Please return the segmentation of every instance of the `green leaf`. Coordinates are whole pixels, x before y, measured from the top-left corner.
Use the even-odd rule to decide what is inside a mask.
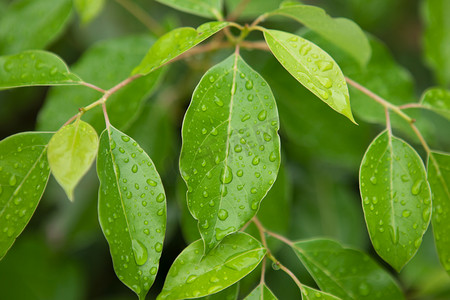
[[[134,291],[143,300],[155,279],[163,246],[166,224],[166,197],[162,183],[152,161],[139,145],[131,138],[110,125],[101,135],[97,164],[97,171],[100,182],[98,210],[100,223],[104,234],[109,244],[115,272],[121,281]]]
[[[434,111],[439,114],[450,120],[450,90],[447,90],[439,88],[431,88],[425,92],[421,99],[421,103],[424,107]]]
[[[262,283],[257,286],[244,300],[277,300],[277,298],[273,293],[268,287],[266,284]]]
[[[386,130],[374,139],[364,156],[360,170],[360,188],[365,218],[372,244],[379,255],[399,272],[404,266],[416,253],[422,241],[422,237],[429,225],[431,214],[431,194],[422,160],[412,147],[402,140],[393,136],[391,132]]]
[[[318,299],[331,300],[337,300],[342,299],[327,293],[314,289],[304,285],[303,284],[301,289],[302,299],[305,300],[314,300]]]
[[[132,75],[138,74],[145,75],[150,73],[159,68],[173,59],[205,40],[230,24],[227,22],[209,22],[204,24],[203,24],[196,29],[189,27],[185,27],[174,29],[157,40],[154,44],[148,51],[141,63],[133,70]]]
[[[81,18],[81,23],[86,24],[93,20],[102,10],[104,6],[105,2],[105,0],[75,0],[75,7],[77,10]]]
[[[19,0],[12,3],[0,19],[0,55],[16,53],[24,50],[33,49],[40,49],[44,48],[57,38],[64,29],[68,23],[72,7],[72,0]]]
[[[450,155],[446,153],[431,152],[428,161],[428,178],[432,193],[433,209],[432,220],[433,230],[435,238],[435,242],[439,258],[446,271],[450,274],[450,222],[448,222],[450,215]]]
[[[47,145],[53,134],[44,132],[26,132],[11,136],[0,141],[0,241],[0,260],[4,257],[6,253],[23,230],[29,221],[35,210],[41,198],[47,183],[49,177],[50,171],[47,160]]]
[[[450,22],[448,21],[450,17],[450,2],[446,0],[425,0],[422,9],[425,26],[424,36],[425,56],[428,63],[433,70],[440,84],[440,85],[450,87]]]
[[[238,232],[224,238],[220,245],[211,251],[205,257],[203,254],[203,241],[199,240],[189,245],[176,259],[170,269],[165,282],[162,292],[157,298],[158,300],[167,299],[175,300],[180,299],[197,298],[218,292],[238,281],[249,273],[260,263],[266,252],[263,246],[254,238],[244,233]]]
[[[0,56],[0,90],[6,88],[11,88],[24,86],[41,85],[68,85],[79,84],[83,81],[77,76],[70,72],[63,60],[54,54],[49,52],[38,50],[29,50],[17,54],[6,56]]]
[[[216,18],[221,15],[222,5],[222,0],[157,0],[157,2],[167,5],[176,9],[182,11],[192,14],[208,18]]]
[[[196,299],[209,300],[236,300],[238,299],[239,291],[239,281],[231,286],[217,293],[209,295],[204,297],[198,298]]]
[[[271,91],[264,79],[247,65],[239,55],[235,54],[210,69],[202,78],[193,95],[192,100],[184,119],[182,131],[183,143],[180,158],[180,168],[182,176],[188,187],[187,199],[190,212],[198,222],[201,235],[205,243],[205,254],[213,248],[227,235],[238,230],[256,214],[261,201],[275,181],[280,164],[280,141],[277,133],[279,126],[278,114],[275,101]]]
[[[71,70],[82,77],[85,81],[105,89],[111,88],[126,78],[131,70],[140,60],[155,40],[147,35],[137,35],[103,41],[96,44],[86,51],[76,64],[72,66]],[[54,87],[50,89],[45,103],[38,116],[38,129],[43,130],[57,130],[82,107],[86,106],[99,99],[103,94],[84,86],[69,86],[67,87]],[[144,77],[135,80],[109,97],[106,103],[110,122],[121,130],[127,127],[138,115],[141,104],[157,86],[163,73],[159,71]],[[91,110],[83,116],[84,121],[90,123],[100,134],[105,127],[103,112],[100,106]]]
[[[314,279],[322,291],[333,294],[343,299],[353,299],[357,300],[366,299],[371,299],[397,300],[404,299],[402,292],[390,274],[379,266],[374,260],[364,253],[354,249],[344,248],[335,241],[324,239],[314,239],[316,240],[301,241],[294,243],[292,247],[297,255]]]
[[[273,54],[290,74],[309,90],[336,111],[348,117],[351,121],[355,123],[351,111],[347,85],[343,74],[336,62],[323,50],[314,44],[296,35],[281,31],[273,30],[264,30],[264,36],[269,47]]]
[[[73,202],[73,193],[76,186],[81,179],[86,173],[92,164],[96,156],[98,147],[98,137],[96,132],[92,126],[85,122],[78,119],[73,123],[62,127],[51,139],[48,146],[48,160],[52,173],[57,181],[64,189],[69,199]]]
[[[284,0],[249,0],[243,10],[240,14],[238,19],[245,19],[256,18],[260,15],[278,8],[283,1]],[[242,0],[225,0],[225,4],[228,12],[232,12],[241,4]]]
[[[315,6],[292,4],[287,5],[283,5],[278,9],[268,14],[268,16],[277,15],[285,16],[293,19],[301,23],[307,27],[323,36],[327,40],[334,44],[353,57],[359,64],[363,66],[367,64],[371,55],[371,48],[368,40],[362,29],[353,21],[345,18],[333,18],[326,14],[324,10]]]

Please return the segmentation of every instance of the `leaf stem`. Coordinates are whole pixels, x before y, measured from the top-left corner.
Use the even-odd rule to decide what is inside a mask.
[[[269,235],[281,241],[290,246],[292,246],[295,244],[292,241],[282,236],[270,231],[266,230],[265,232]]]
[[[405,104],[397,107],[400,109],[417,108],[426,108],[426,107],[419,103],[407,103],[409,104]]]
[[[115,1],[119,4],[135,17],[154,34],[157,36],[162,36],[165,32],[164,28],[155,20],[144,10],[139,6],[135,3],[129,0],[117,0]]]
[[[391,134],[392,130],[390,119],[389,110],[386,106],[385,108],[385,112],[386,124],[387,131],[388,130]]]
[[[102,108],[104,116],[106,127],[108,130],[110,126],[111,125],[109,119],[107,112],[106,105],[106,104],[104,101],[102,104]]]
[[[265,275],[266,269],[267,259],[268,258],[264,257],[262,263],[261,277],[260,282],[261,285],[265,283]]]
[[[267,13],[261,15],[257,18],[251,23],[250,27],[254,27],[265,20],[269,14]]]
[[[415,124],[410,123],[410,126],[412,130],[413,130],[420,142],[424,149],[428,155],[431,155],[431,150],[427,143],[426,142],[418,128],[414,125]]]
[[[241,0],[239,3],[231,13],[229,14],[228,15],[226,19],[228,21],[233,21],[237,19],[242,13],[248,5],[249,4],[251,0]]]
[[[98,91],[102,93],[103,93],[107,92],[103,89],[92,84],[82,81],[81,84],[85,86]]]

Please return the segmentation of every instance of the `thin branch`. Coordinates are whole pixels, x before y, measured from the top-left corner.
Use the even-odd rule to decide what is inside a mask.
[[[266,14],[261,15],[256,19],[254,21],[250,26],[251,27],[253,27],[264,21],[267,18],[268,14],[269,13],[264,13]]]
[[[162,36],[165,32],[164,28],[155,20],[144,10],[139,6],[135,3],[129,0],[117,0],[115,1],[127,10],[127,11],[135,17],[154,34],[157,36]]]
[[[136,74],[124,80],[112,88],[107,91],[108,96],[116,92],[120,89],[127,85],[133,81],[141,77],[143,75],[137,74]]]
[[[270,231],[266,230],[265,232],[269,235],[281,241],[290,246],[293,246],[294,244],[295,243],[290,240],[282,236]]]
[[[268,258],[264,257],[262,263],[261,277],[260,282],[261,285],[265,283],[265,277],[266,267],[267,259]]]
[[[397,107],[400,109],[417,108],[427,108],[422,105],[423,104],[417,103],[407,103],[409,104],[405,104]]]
[[[251,1],[252,0],[241,0],[240,2],[235,8],[227,17],[227,21],[235,21],[242,13]]]
[[[265,235],[265,229],[261,223],[255,215],[252,220],[253,222],[256,226],[259,232],[263,246],[269,251],[267,244],[266,238]]]
[[[270,51],[270,49],[266,43],[264,41],[256,42],[243,41],[239,44],[242,48],[251,49],[256,49],[266,51]]]
[[[106,103],[104,103],[106,102],[102,103],[102,108],[104,116],[106,127],[107,128],[109,128],[111,124],[110,123],[106,108]]]
[[[302,285],[298,278],[294,275],[292,271],[286,267],[277,260],[275,261],[274,261],[277,266],[287,274],[289,275],[299,288],[301,291],[302,289]]]
[[[73,121],[78,117],[79,117],[80,113],[78,113],[73,116],[61,126],[61,128],[68,125],[69,124]]]
[[[386,106],[385,108],[385,113],[386,123],[386,127],[389,132],[392,132],[392,129],[390,119],[389,110]]]
[[[428,155],[430,155],[431,151],[430,147],[428,145],[422,135],[418,128],[414,125],[415,124],[410,123],[410,126],[418,138],[421,144],[425,150]]]
[[[85,86],[98,91],[102,93],[103,93],[107,92],[103,89],[92,84],[85,82],[81,82],[81,84]]]
[[[180,55],[169,61],[169,63],[170,63],[184,59],[192,56],[206,52],[212,51],[225,48],[230,48],[234,45],[233,44],[229,42],[222,42],[215,41],[202,45],[197,46]]]

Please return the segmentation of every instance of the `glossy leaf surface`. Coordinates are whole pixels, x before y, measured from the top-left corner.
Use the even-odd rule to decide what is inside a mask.
[[[416,151],[404,141],[393,136],[391,132],[385,130],[372,142],[364,156],[360,170],[360,188],[365,218],[372,244],[379,255],[398,271],[415,255],[422,241],[422,237],[429,225],[431,214],[431,195],[423,163]]]
[[[278,9],[269,13],[269,16],[274,15],[282,15],[294,19],[307,27],[323,36],[323,37],[351,55],[360,65],[366,65],[370,58],[371,54],[371,50],[369,42],[363,31],[354,21],[344,18],[333,18],[326,14],[324,10],[315,6],[292,4],[288,5],[283,5]]]
[[[185,27],[174,29],[157,40],[147,53],[139,65],[133,70],[132,75],[137,74],[145,75],[159,68],[170,61],[193,47],[224,28],[228,26],[228,22],[211,22],[200,25],[197,29],[189,27]]]
[[[62,59],[52,53],[39,50],[29,50],[17,54],[5,56],[0,56],[0,90],[6,88],[11,88],[24,86],[41,85],[68,85],[79,84],[82,80],[77,76],[69,71],[67,66]]]
[[[264,30],[264,36],[269,47],[273,54],[288,72],[303,85],[314,94],[336,111],[344,115],[354,122],[351,110],[347,85],[343,74],[339,67],[330,55],[314,44],[296,35],[282,31],[272,30]]]
[[[315,300],[319,299],[330,300],[337,300],[342,299],[327,293],[323,292],[309,287],[304,285],[301,287],[302,300]]]
[[[440,89],[442,88],[431,88],[425,92],[422,98],[421,103],[424,107],[434,111],[440,114],[446,118],[450,120],[450,90]]]
[[[56,38],[64,29],[68,23],[72,7],[72,0],[21,0],[11,3],[0,19],[0,55],[11,54],[30,49],[40,49],[44,48]]]
[[[135,35],[103,41],[93,45],[83,55],[70,69],[82,77],[85,81],[105,89],[111,88],[126,78],[132,69],[141,59],[155,40],[147,35]],[[43,130],[57,130],[82,107],[86,106],[99,99],[103,95],[96,90],[83,86],[52,87],[38,116],[38,129]],[[158,84],[162,72],[158,71],[135,80],[109,97],[106,104],[110,122],[120,130],[129,125],[137,116],[142,103]],[[100,134],[105,127],[104,117],[100,106],[83,115],[83,120],[90,123]]]
[[[426,59],[433,70],[439,82],[443,86],[450,87],[450,21],[450,2],[447,0],[427,0],[423,2],[423,14],[425,26],[424,37],[425,53]]]
[[[267,286],[266,284],[259,284],[250,294],[245,297],[245,300],[277,300],[277,298],[273,293]]]
[[[450,222],[448,222],[450,215],[450,155],[445,153],[431,152],[431,155],[428,160],[428,178],[432,192],[433,209],[432,220],[433,230],[435,238],[435,242],[439,258],[446,271],[450,274]]]
[[[236,300],[238,299],[239,291],[239,281],[231,286],[217,293],[209,295],[204,297],[198,298],[196,299],[207,300]]]
[[[178,299],[182,299],[197,298],[218,292],[227,287],[233,284],[249,273],[257,266],[264,256],[266,251],[262,245],[254,238],[244,233],[239,232],[225,237],[219,246],[211,251],[205,256],[203,256],[203,242],[199,240],[189,245],[176,259],[172,265],[167,276],[162,292],[157,299],[169,299],[173,300]]]
[[[352,299],[356,300],[365,299],[370,299],[399,300],[404,298],[400,289],[393,278],[367,255],[357,250],[344,248],[335,241],[324,239],[311,240],[295,242],[292,247],[297,255],[314,279],[322,291],[332,294],[343,299]]]
[[[97,165],[97,172],[100,180],[99,201],[98,207],[100,224],[109,245],[115,271],[120,280],[135,292],[143,300],[155,279],[163,246],[166,224],[166,197],[162,183],[152,161],[139,145],[131,138],[118,130],[111,126],[101,134]]]
[[[279,126],[278,114],[273,95],[265,80],[245,63],[239,55],[232,55],[224,61],[210,69],[202,78],[194,92],[192,100],[184,119],[182,131],[183,142],[180,159],[180,167],[181,173],[188,187],[187,199],[190,212],[198,221],[200,233],[205,243],[205,253],[211,250],[227,235],[238,230],[256,214],[260,203],[276,179],[280,163],[280,141],[277,133]]]
[[[179,10],[196,15],[205,17],[210,18],[215,18],[221,14],[222,4],[222,0],[156,0],[161,3],[172,7]]]
[[[75,0],[75,8],[76,8],[81,19],[81,22],[85,24],[88,23],[96,17],[102,10],[105,3],[105,0]]]
[[[92,126],[85,122],[78,119],[73,123],[62,127],[51,139],[48,146],[48,159],[52,174],[65,191],[69,199],[73,202],[73,193],[76,186],[81,179],[86,173],[92,164],[97,154],[98,144],[98,137],[96,132]]]
[[[0,141],[0,253],[0,260],[4,257],[6,253],[23,230],[29,221],[35,210],[41,198],[47,183],[50,172],[47,159],[47,145],[53,134],[44,132],[27,132],[14,135]]]

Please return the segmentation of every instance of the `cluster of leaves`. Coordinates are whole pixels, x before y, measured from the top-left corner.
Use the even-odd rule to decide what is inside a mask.
[[[39,115],[38,131],[18,133],[0,141],[0,260],[4,257],[33,215],[52,174],[71,201],[75,200],[74,191],[95,160],[98,179],[98,219],[109,246],[115,274],[143,300],[155,281],[164,244],[168,214],[163,183],[144,142],[137,143],[138,138],[156,131],[132,123],[143,115],[145,125],[156,121],[157,107],[142,107],[143,100],[158,88],[169,64],[194,54],[230,48],[235,50],[206,71],[194,91],[183,121],[179,170],[187,188],[181,219],[184,235],[193,242],[180,253],[171,266],[158,299],[177,299],[198,298],[236,299],[239,293],[239,282],[262,264],[260,284],[244,299],[278,299],[265,283],[266,261],[270,260],[295,281],[303,299],[403,299],[404,295],[395,278],[363,251],[345,247],[331,239],[304,239],[294,242],[279,234],[287,232],[281,203],[276,200],[283,195],[287,176],[282,166],[279,130],[281,121],[294,146],[288,147],[287,152],[317,138],[316,132],[344,121],[333,116],[321,127],[301,113],[303,103],[294,96],[279,95],[276,101],[268,82],[243,59],[241,49],[270,51],[284,69],[312,95],[356,124],[352,111],[364,122],[385,124],[386,128],[370,144],[360,165],[359,182],[363,212],[371,242],[378,256],[399,272],[416,255],[431,221],[438,255],[443,267],[450,273],[450,154],[431,149],[425,139],[434,136],[423,131],[406,109],[430,110],[450,120],[450,91],[438,86],[427,90],[419,103],[414,102],[408,77],[375,38],[369,37],[352,20],[330,17],[319,7],[290,2],[256,16],[252,23],[243,25],[233,22],[239,15],[254,14],[249,1],[230,1],[226,4],[231,12],[227,18],[223,18],[222,1],[158,0],[163,4],[188,13],[216,20],[196,27],[178,27],[157,38],[141,35],[103,42],[94,46],[70,69],[59,56],[42,49],[55,39],[71,14],[71,1],[44,0],[40,1],[22,0],[0,9],[5,16],[0,21],[0,89],[34,86],[65,86],[52,88]],[[450,84],[447,68],[440,68],[450,62],[445,46],[450,45],[449,29],[442,30],[446,1],[426,1],[426,14],[429,26],[426,33],[427,57],[444,87]],[[267,235],[291,247],[317,285],[302,282],[273,255],[280,244],[268,244]],[[300,34],[265,28],[258,24],[273,17],[293,19],[307,28]],[[101,11],[105,1],[78,1],[74,2],[83,22],[90,23]],[[393,134],[393,129],[421,144],[426,152],[427,168],[417,152],[404,140]],[[22,19],[35,19],[44,14],[47,18],[33,29],[13,30]],[[338,160],[353,159],[355,155],[345,146],[328,156]],[[253,31],[262,33],[265,41],[248,40]],[[298,129],[299,121],[312,128],[311,136]],[[283,79],[271,78],[276,89]],[[335,144],[342,143],[339,131],[335,141],[326,141]],[[381,73],[385,74],[381,83],[373,79]],[[212,36],[210,43],[196,46]],[[351,133],[344,133],[342,138],[353,138]],[[161,139],[150,145],[158,148]],[[399,94],[389,93],[395,87]],[[324,105],[317,108],[321,115]]]

